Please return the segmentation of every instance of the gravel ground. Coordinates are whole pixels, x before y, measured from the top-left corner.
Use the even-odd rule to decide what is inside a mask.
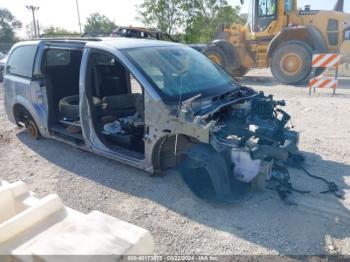
[[[337,182],[347,193],[346,200],[340,200],[331,195],[323,195],[316,193],[306,196],[294,194],[298,206],[286,206],[273,191],[254,192],[246,199],[239,204],[223,207],[214,207],[191,197],[178,183],[173,174],[162,178],[151,178],[144,172],[98,156],[78,150],[62,143],[47,139],[35,141],[8,121],[3,108],[3,89],[0,85],[0,178],[13,182],[19,180],[25,181],[34,192],[41,196],[51,193],[56,193],[62,198],[66,205],[86,213],[92,210],[98,210],[148,229],[153,234],[156,245],[156,254],[236,254],[243,255],[274,254],[295,255],[336,253],[337,254],[350,254],[350,229],[349,225],[350,195],[348,191],[350,184],[350,122],[348,118],[350,111],[349,103],[350,91],[346,88],[350,82],[347,78],[342,80],[342,86],[335,97],[331,97],[331,90],[322,90],[309,97],[305,88],[277,85],[267,70],[250,71],[250,77],[242,78],[242,83],[275,95],[278,99],[287,99],[287,111],[291,113],[295,127],[301,131],[301,147],[307,158],[307,167],[313,173]],[[291,174],[296,187],[319,191],[324,189],[324,185],[308,178],[298,171],[292,170]]]

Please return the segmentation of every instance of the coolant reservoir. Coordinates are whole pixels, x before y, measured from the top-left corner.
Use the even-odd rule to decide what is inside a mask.
[[[234,170],[234,176],[237,180],[248,183],[252,181],[259,173],[261,165],[261,160],[253,160],[250,155],[250,153],[241,149],[235,148],[233,148],[231,154],[231,159],[235,166],[233,172]]]

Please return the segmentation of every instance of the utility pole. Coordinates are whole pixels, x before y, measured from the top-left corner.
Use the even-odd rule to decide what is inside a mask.
[[[40,26],[38,18],[36,21],[37,29],[38,36],[40,37]]]
[[[80,13],[78,0],[76,0],[76,4],[77,10],[78,20],[80,32],[81,35],[82,33],[82,28],[80,16]]]
[[[33,26],[36,39],[37,37],[38,39],[38,34],[37,29],[35,15],[35,11],[39,10],[39,7],[38,7],[31,5],[30,6],[26,6],[26,8],[32,12],[33,20]]]

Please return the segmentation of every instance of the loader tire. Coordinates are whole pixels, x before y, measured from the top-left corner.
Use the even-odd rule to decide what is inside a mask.
[[[205,55],[215,63],[222,67],[225,71],[229,72],[229,68],[227,68],[227,64],[225,60],[225,55],[224,53],[219,47],[215,46],[209,46],[204,52]]]
[[[270,65],[273,76],[279,81],[285,84],[299,84],[305,82],[309,76],[311,72],[312,54],[312,50],[309,45],[301,41],[291,41],[282,45],[274,51],[271,61]]]
[[[250,68],[241,67],[240,68],[236,70],[232,70],[231,76],[232,75],[234,77],[241,77],[248,73],[249,69]]]
[[[303,80],[299,82],[298,81],[298,85],[308,85],[308,84],[312,78],[317,77],[321,75],[325,72],[326,68],[316,68],[315,72],[312,71],[314,70],[311,70],[309,75]]]

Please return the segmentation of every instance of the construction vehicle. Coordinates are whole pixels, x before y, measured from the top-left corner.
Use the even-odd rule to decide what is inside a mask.
[[[306,82],[311,78],[323,73],[323,68],[311,69],[312,53],[335,53],[340,52],[346,56],[350,54],[350,14],[344,13],[344,0],[338,0],[333,11],[312,10],[310,5],[299,11],[297,5],[297,0],[250,0],[250,8],[247,25],[243,26],[237,24],[226,26],[222,26],[215,35],[215,40],[210,43],[204,52],[208,57],[221,66],[232,75],[236,77],[245,75],[250,68],[263,68],[270,67],[274,77],[281,82],[287,84],[300,84]]]

